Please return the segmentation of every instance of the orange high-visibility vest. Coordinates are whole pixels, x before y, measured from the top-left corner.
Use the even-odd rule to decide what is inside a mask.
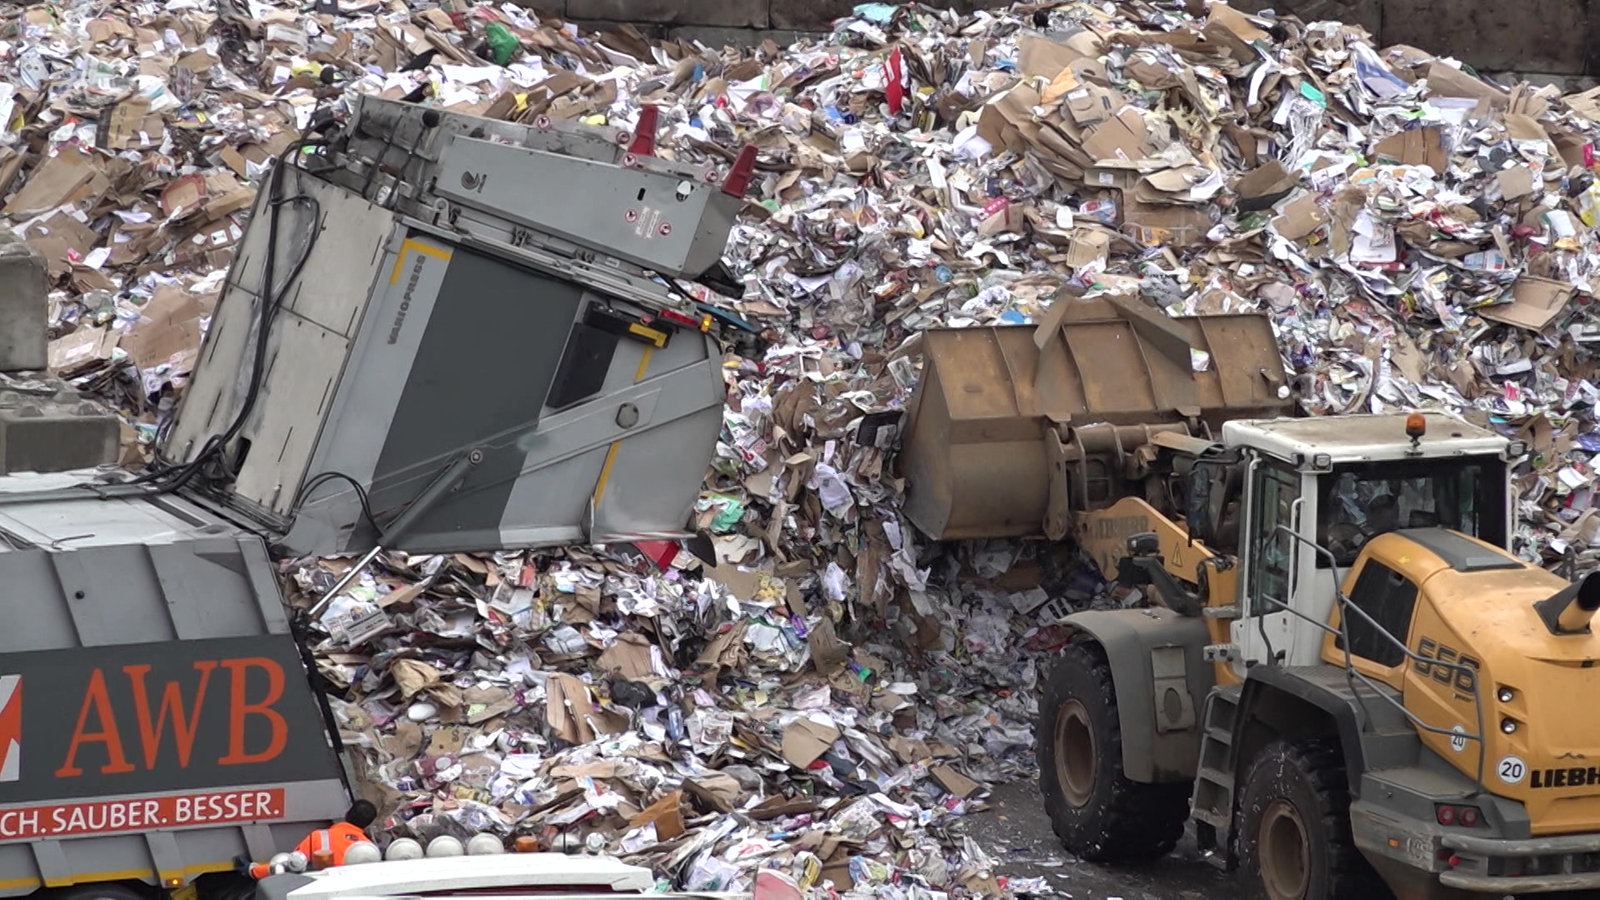
[[[331,853],[333,865],[343,865],[348,848],[356,844],[370,842],[363,830],[349,823],[341,822],[326,829],[319,829],[311,832],[295,849],[312,861],[320,850]]]

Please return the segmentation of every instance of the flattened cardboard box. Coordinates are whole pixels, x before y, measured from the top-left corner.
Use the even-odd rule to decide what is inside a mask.
[[[978,125],[978,135],[997,150],[1008,150],[1019,153],[1026,150],[1028,135],[1037,132],[1040,126],[1034,121],[1033,109],[1040,101],[1040,95],[1030,87],[1019,85],[985,104],[979,116]]]
[[[1449,152],[1444,143],[1443,129],[1433,126],[1426,126],[1408,130],[1391,136],[1378,143],[1374,149],[1374,154],[1381,160],[1392,160],[1403,165],[1425,165],[1439,173],[1443,173],[1449,163]]]
[[[56,155],[48,158],[33,171],[3,210],[8,216],[23,217],[41,214],[71,202],[75,196],[92,192],[95,181],[105,182],[89,155],[74,148],[64,148]]]
[[[1063,41],[1058,41],[1037,33],[1029,33],[1019,36],[1017,44],[1018,69],[1027,77],[1053,80],[1063,71],[1075,64],[1089,62],[1098,66],[1097,60],[1103,51],[1102,41],[1090,31],[1079,31]],[[1101,66],[1100,74],[1105,74]]]
[[[143,369],[159,366],[198,348],[202,334],[202,320],[214,311],[217,300],[216,294],[196,295],[175,286],[162,286],[142,309],[140,318],[121,339],[122,347],[136,367]]]
[[[1200,241],[1213,226],[1207,209],[1192,206],[1143,203],[1138,197],[1139,190],[1146,183],[1145,176],[1136,164],[1126,163],[1119,165],[1111,163],[1088,169],[1085,181],[1092,186],[1102,187],[1116,192],[1118,196],[1117,222],[1120,231],[1144,246],[1165,245],[1183,247]]]
[[[1511,303],[1486,307],[1478,311],[1481,317],[1539,333],[1561,315],[1576,292],[1575,288],[1566,282],[1523,275],[1513,286],[1513,299]]]
[[[1279,214],[1272,219],[1272,227],[1281,236],[1292,241],[1301,241],[1319,229],[1329,221],[1329,213],[1320,205],[1317,193],[1303,192],[1279,206]]]
[[[1090,131],[1083,144],[1084,151],[1097,162],[1112,161],[1135,161],[1146,157],[1148,129],[1142,113],[1135,107],[1125,107],[1115,115]]]

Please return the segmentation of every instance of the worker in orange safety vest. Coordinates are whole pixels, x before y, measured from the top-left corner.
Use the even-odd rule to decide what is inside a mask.
[[[365,831],[377,818],[377,810],[373,804],[365,800],[358,800],[351,806],[343,820],[329,827],[312,831],[293,849],[309,862],[312,869],[319,868],[318,861],[324,861],[326,865],[338,866],[344,864],[347,852],[354,845],[371,842]],[[253,879],[259,880],[271,874],[271,863],[256,863],[248,866],[247,874]]]

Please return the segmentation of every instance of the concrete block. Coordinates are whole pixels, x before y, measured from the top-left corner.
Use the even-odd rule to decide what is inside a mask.
[[[510,0],[516,5],[546,15],[565,18],[568,13],[568,0]]]
[[[1306,22],[1323,21],[1335,21],[1363,27],[1377,39],[1381,30],[1386,0],[1240,0],[1229,4],[1242,11],[1256,14],[1269,8],[1285,15],[1293,15]]]
[[[120,455],[120,429],[117,417],[110,410],[70,387],[65,381],[46,372],[0,373],[0,476],[21,472],[56,472],[116,464]]]
[[[666,29],[666,37],[701,43],[710,48],[719,49],[726,47],[749,48],[759,45],[762,41],[770,39],[779,47],[786,47],[808,36],[806,33],[789,30],[767,30],[743,28],[726,28],[711,26],[674,26]]]
[[[859,0],[770,0],[772,28],[816,32],[831,32],[833,20],[850,15]]]
[[[1381,38],[1383,45],[1405,43],[1436,54],[1454,56],[1483,71],[1533,71],[1550,74],[1583,74],[1586,68],[1589,39],[1588,3],[1569,0],[1521,0],[1513,3],[1502,0],[1385,0]]]
[[[825,33],[831,31],[834,20],[850,15],[861,0],[770,0],[772,28],[812,33]],[[992,0],[919,0],[918,5],[930,9],[953,9],[961,13],[967,13],[979,8],[991,8],[1002,12],[1007,6]]]
[[[48,289],[45,261],[9,229],[0,228],[0,372],[27,370],[44,370],[47,366],[48,322]]]
[[[769,26],[768,0],[567,0],[566,15],[576,20],[603,20],[636,24],[656,23],[670,25],[704,25],[735,28],[765,28]]]

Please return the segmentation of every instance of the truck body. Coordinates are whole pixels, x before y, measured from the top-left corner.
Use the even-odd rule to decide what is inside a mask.
[[[0,573],[11,597],[6,629],[0,630],[0,727],[5,756],[0,768],[0,890],[10,897],[44,887],[133,879],[177,886],[209,872],[230,870],[234,854],[267,854],[298,841],[314,822],[338,818],[349,803],[343,775],[289,623],[272,566],[260,541],[182,497],[97,499],[92,493],[43,503],[7,503],[24,490],[69,490],[85,481],[79,474],[0,478]]]
[[[1107,578],[1146,592],[1149,607],[1067,614],[1059,619],[1069,637],[1043,687],[1036,737],[1043,800],[1065,847],[1090,860],[1143,859],[1168,853],[1192,820],[1202,847],[1242,875],[1249,895],[1280,898],[1505,896],[1600,888],[1600,783],[1586,763],[1600,756],[1600,729],[1568,704],[1600,688],[1600,642],[1588,625],[1600,602],[1600,576],[1570,582],[1510,554],[1515,503],[1508,473],[1526,448],[1444,412],[1293,418],[1283,368],[1265,316],[1166,320],[1134,299],[1063,300],[1040,326],[945,330],[924,335],[924,373],[912,402],[901,462],[908,479],[907,513],[931,538],[1026,537],[1073,541]],[[972,478],[998,484],[975,491]]]
[[[423,554],[682,537],[721,428],[723,342],[729,325],[689,295],[690,282],[723,283],[719,260],[755,156],[747,151],[726,174],[655,159],[653,110],[631,131],[548,122],[508,123],[361,96],[347,122],[323,115],[269,174],[227,278],[188,390],[158,446],[158,465],[139,475],[116,468],[115,420],[42,371],[10,372],[1,388],[39,396],[22,414],[1,396],[0,571],[10,592],[0,658],[0,895],[235,895],[235,857],[263,861],[344,814],[353,793],[328,707],[314,684],[305,631],[316,612],[288,608],[278,584],[274,556],[364,554],[357,569],[385,549]]]

